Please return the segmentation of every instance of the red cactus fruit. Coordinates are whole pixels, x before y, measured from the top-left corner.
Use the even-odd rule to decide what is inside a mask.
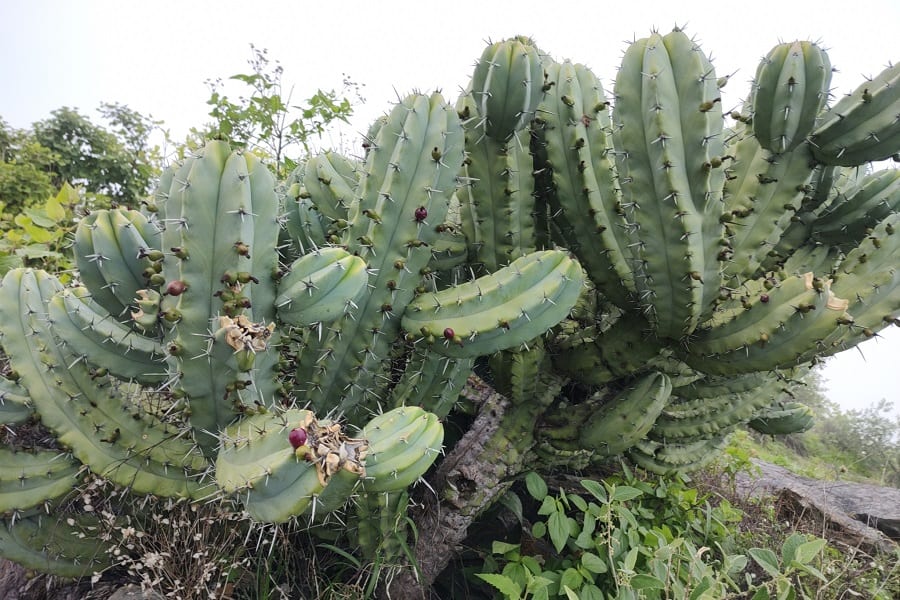
[[[306,430],[298,427],[291,430],[289,434],[289,441],[292,447],[296,449],[304,445],[305,445],[308,436]]]
[[[453,329],[448,327],[443,331],[443,335],[445,339],[449,340],[453,340],[455,337],[455,333]]]
[[[173,280],[168,283],[166,289],[166,294],[173,296],[178,296],[182,294],[187,288],[187,284],[183,281],[179,280]]]
[[[414,215],[416,222],[421,222],[426,219],[428,215],[428,210],[423,206],[421,206],[417,208],[416,207]]]
[[[760,297],[760,301],[763,303],[768,303],[769,301],[769,295],[767,294],[762,294]]]

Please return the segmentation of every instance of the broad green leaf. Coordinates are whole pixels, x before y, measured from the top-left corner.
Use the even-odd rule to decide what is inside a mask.
[[[593,584],[590,583],[583,586],[579,592],[579,596],[580,600],[604,600],[604,596],[600,588]]]
[[[795,558],[796,549],[803,544],[806,539],[804,535],[798,533],[794,533],[786,539],[782,545],[782,549],[781,551],[783,564],[790,564]]]
[[[798,570],[809,574],[823,582],[827,582],[828,580],[824,574],[820,571],[814,567],[808,564],[799,563],[796,560],[791,563],[791,566]]]
[[[793,561],[803,564],[807,564],[813,560],[823,549],[827,543],[826,539],[818,538],[811,541],[803,543],[797,547]]]
[[[579,600],[579,596],[567,585],[563,585],[563,589],[568,600]]]
[[[615,488],[612,495],[612,501],[626,501],[638,497],[644,493],[640,490],[630,486],[621,486]]]
[[[770,596],[768,590],[764,587],[757,589],[753,596],[752,595],[751,600],[770,600]]]
[[[591,552],[584,552],[581,557],[581,563],[584,568],[590,572],[599,574],[606,573],[608,569],[606,563],[597,555]]]
[[[508,491],[502,495],[499,501],[500,504],[512,512],[521,524],[523,518],[523,509],[521,500],[518,495],[510,491]]]
[[[781,575],[780,569],[778,563],[778,559],[776,555],[772,550],[764,548],[751,548],[748,552],[753,559],[772,577],[777,577]]]
[[[547,526],[552,544],[558,553],[564,548],[569,537],[569,524],[566,515],[562,512],[555,512],[548,517]]]
[[[65,185],[57,196],[48,198],[44,206],[44,211],[49,219],[51,219],[55,222],[58,223],[66,218],[66,211],[64,207],[64,203],[71,198],[67,191]],[[69,190],[74,191],[69,185]],[[76,199],[77,201],[77,192],[75,192]]]
[[[23,266],[23,262],[21,257],[17,255],[4,255],[0,257],[0,276],[5,275],[9,270]]]
[[[608,499],[606,491],[600,483],[592,480],[582,480],[580,483],[584,488],[602,503],[607,503]]]
[[[522,588],[508,577],[498,574],[476,574],[476,576],[493,586],[505,596],[507,600],[520,600],[522,593]]]
[[[646,574],[636,574],[631,578],[630,583],[632,587],[638,590],[656,590],[665,588],[665,583],[657,578]]]
[[[689,600],[699,600],[705,592],[711,588],[711,583],[709,577],[704,577],[698,585],[694,588],[689,597]]]
[[[538,515],[546,516],[554,513],[559,510],[557,501],[554,497],[550,496],[544,496],[541,505],[538,510]]]
[[[564,588],[579,589],[584,582],[584,578],[578,570],[572,567],[565,569],[560,580],[560,586]]]
[[[531,470],[525,477],[526,487],[530,495],[536,500],[543,500],[547,497],[548,489],[546,484],[539,474]]]
[[[521,545],[517,544],[514,544],[503,542],[504,541],[495,540],[492,544],[492,554],[505,555],[512,551],[518,551]]]
[[[527,568],[532,574],[537,575],[542,572],[542,568],[540,564],[535,557],[526,555],[520,558],[521,564]]]
[[[57,226],[58,222],[50,217],[42,210],[31,208],[27,208],[22,212],[29,217],[34,225],[43,228],[52,228]]]
[[[542,521],[538,521],[533,524],[531,530],[532,535],[536,538],[543,538],[547,532],[547,528],[546,524]]]
[[[567,496],[571,503],[582,512],[587,511],[588,506],[584,499],[579,496],[574,494],[571,494]]]
[[[596,517],[590,513],[585,513],[584,521],[580,533],[578,533],[575,543],[581,548],[592,548],[594,544],[593,536],[596,526]]]

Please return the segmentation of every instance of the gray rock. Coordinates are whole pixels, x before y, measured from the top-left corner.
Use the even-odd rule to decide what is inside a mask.
[[[854,546],[859,545],[880,551],[893,552],[900,539],[900,489],[852,482],[817,480],[797,475],[785,468],[756,459],[751,459],[761,472],[757,475],[740,474],[737,481],[740,491],[756,495],[773,495],[800,510],[811,511],[825,520],[844,542]]]

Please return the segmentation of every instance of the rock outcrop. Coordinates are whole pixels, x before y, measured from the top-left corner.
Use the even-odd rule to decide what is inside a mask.
[[[829,481],[813,479],[797,475],[785,468],[756,459],[752,459],[760,471],[756,474],[741,473],[737,480],[739,490],[755,495],[772,495],[785,507],[820,519],[829,529],[828,537],[869,550],[893,552],[900,540],[900,489],[846,481]]]

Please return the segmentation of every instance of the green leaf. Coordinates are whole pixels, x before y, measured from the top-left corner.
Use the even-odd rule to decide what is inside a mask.
[[[576,589],[580,588],[584,581],[584,577],[582,575],[577,569],[571,567],[566,569],[565,569],[560,580],[560,586],[566,588]]]
[[[522,593],[522,588],[508,577],[498,574],[479,574],[475,575],[480,578],[497,589],[501,593],[509,600],[520,600]]]
[[[642,490],[629,486],[620,486],[613,489],[612,501],[626,501],[637,497],[643,494]]]
[[[538,473],[531,471],[525,476],[526,487],[530,495],[536,500],[544,500],[547,496],[548,492],[548,488],[545,482]]]
[[[535,557],[529,556],[522,556],[520,559],[522,565],[529,570],[532,574],[537,575],[542,572],[542,568],[540,564]]]
[[[547,532],[547,527],[545,523],[541,521],[533,523],[531,530],[532,536],[539,539],[544,537]]]
[[[604,504],[608,502],[608,499],[606,491],[600,483],[592,480],[583,480],[580,482],[583,487],[597,499]]]
[[[606,563],[596,554],[589,552],[584,552],[581,557],[581,565],[590,572],[599,574],[606,573],[608,570]]]
[[[557,502],[555,498],[546,494],[543,498],[542,503],[538,510],[538,515],[546,516],[552,514],[558,510]]]
[[[600,588],[593,584],[590,583],[583,586],[579,592],[579,596],[580,600],[604,600],[604,596]]]
[[[57,221],[51,218],[42,210],[31,208],[27,208],[22,212],[30,218],[33,224],[39,227],[47,229],[57,226]]]
[[[584,499],[579,496],[574,494],[567,495],[567,497],[572,504],[582,512],[586,512],[588,507],[588,506]]]
[[[631,578],[630,583],[632,587],[638,590],[660,590],[665,588],[665,583],[657,578],[650,575],[642,574],[636,574]]]
[[[807,564],[813,560],[823,549],[827,543],[826,539],[818,538],[802,544],[797,547],[794,558],[791,562],[795,561],[802,564]]]
[[[770,596],[767,588],[763,587],[758,589],[751,598],[751,600],[770,600]]]
[[[563,585],[562,588],[568,600],[579,600],[578,596],[568,585]]]
[[[748,552],[753,559],[772,577],[777,577],[781,575],[781,572],[778,563],[778,559],[776,555],[772,550],[764,548],[751,548]]]
[[[547,525],[551,541],[558,554],[564,548],[569,537],[569,525],[567,517],[563,512],[557,511],[549,516]]]
[[[0,257],[0,276],[5,275],[9,270],[23,266],[23,262],[21,257],[17,255],[4,255]]]
[[[518,495],[510,491],[508,491],[502,495],[499,501],[500,504],[514,514],[519,522],[520,524],[523,520],[523,508],[521,500]]]
[[[806,538],[802,534],[794,533],[786,539],[782,545],[781,551],[783,564],[790,564],[795,558],[796,549],[805,542]]]
[[[704,577],[700,583],[694,588],[689,597],[689,600],[699,600],[705,592],[711,588],[711,582],[709,577]]]
[[[492,554],[504,555],[512,551],[517,551],[521,548],[519,544],[514,544],[503,542],[504,541],[495,540],[492,544]]]
[[[56,197],[51,197],[46,200],[44,207],[44,211],[47,217],[56,223],[58,223],[66,218],[66,212],[63,203],[68,199],[69,195],[64,187]]]
[[[811,565],[800,563],[795,560],[791,564],[791,566],[798,570],[806,573],[824,582],[828,581],[827,577],[820,571]]]

